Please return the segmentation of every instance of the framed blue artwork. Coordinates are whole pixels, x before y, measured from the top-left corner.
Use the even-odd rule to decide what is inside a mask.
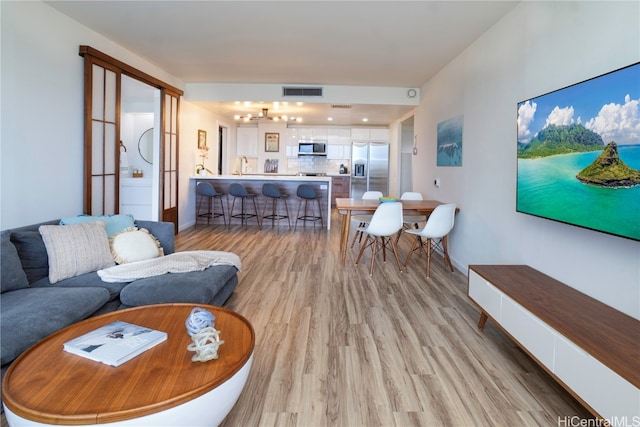
[[[463,141],[462,137],[463,131],[463,116],[461,115],[442,122],[438,123],[437,128],[437,166],[462,166],[462,147]]]

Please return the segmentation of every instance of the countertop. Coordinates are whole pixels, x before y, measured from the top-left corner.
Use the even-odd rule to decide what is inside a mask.
[[[303,176],[293,175],[271,174],[245,174],[241,175],[209,175],[205,176],[195,175],[190,177],[190,179],[201,180],[205,179],[218,180],[265,180],[288,181],[313,181],[326,182],[331,180],[331,176]]]

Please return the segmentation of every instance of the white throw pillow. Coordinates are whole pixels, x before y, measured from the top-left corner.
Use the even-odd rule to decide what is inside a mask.
[[[62,280],[109,267],[114,265],[114,261],[111,255],[104,221],[98,221],[89,223],[66,225],[43,225],[38,228],[46,247],[49,267],[49,280],[52,284]]]
[[[132,227],[112,236],[110,240],[111,253],[116,263],[122,264],[145,260],[159,257],[164,255],[163,249],[159,241],[147,230],[143,228],[139,229]]]

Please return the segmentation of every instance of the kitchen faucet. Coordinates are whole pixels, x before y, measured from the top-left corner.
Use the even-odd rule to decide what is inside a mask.
[[[246,164],[248,163],[248,160],[246,156],[242,156],[241,158],[240,173],[241,177],[243,175],[243,171],[244,167],[243,163]]]

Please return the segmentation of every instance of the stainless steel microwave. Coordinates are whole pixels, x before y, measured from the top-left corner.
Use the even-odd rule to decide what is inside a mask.
[[[305,142],[299,142],[298,156],[326,156],[326,148],[327,144],[324,142],[311,141]]]

